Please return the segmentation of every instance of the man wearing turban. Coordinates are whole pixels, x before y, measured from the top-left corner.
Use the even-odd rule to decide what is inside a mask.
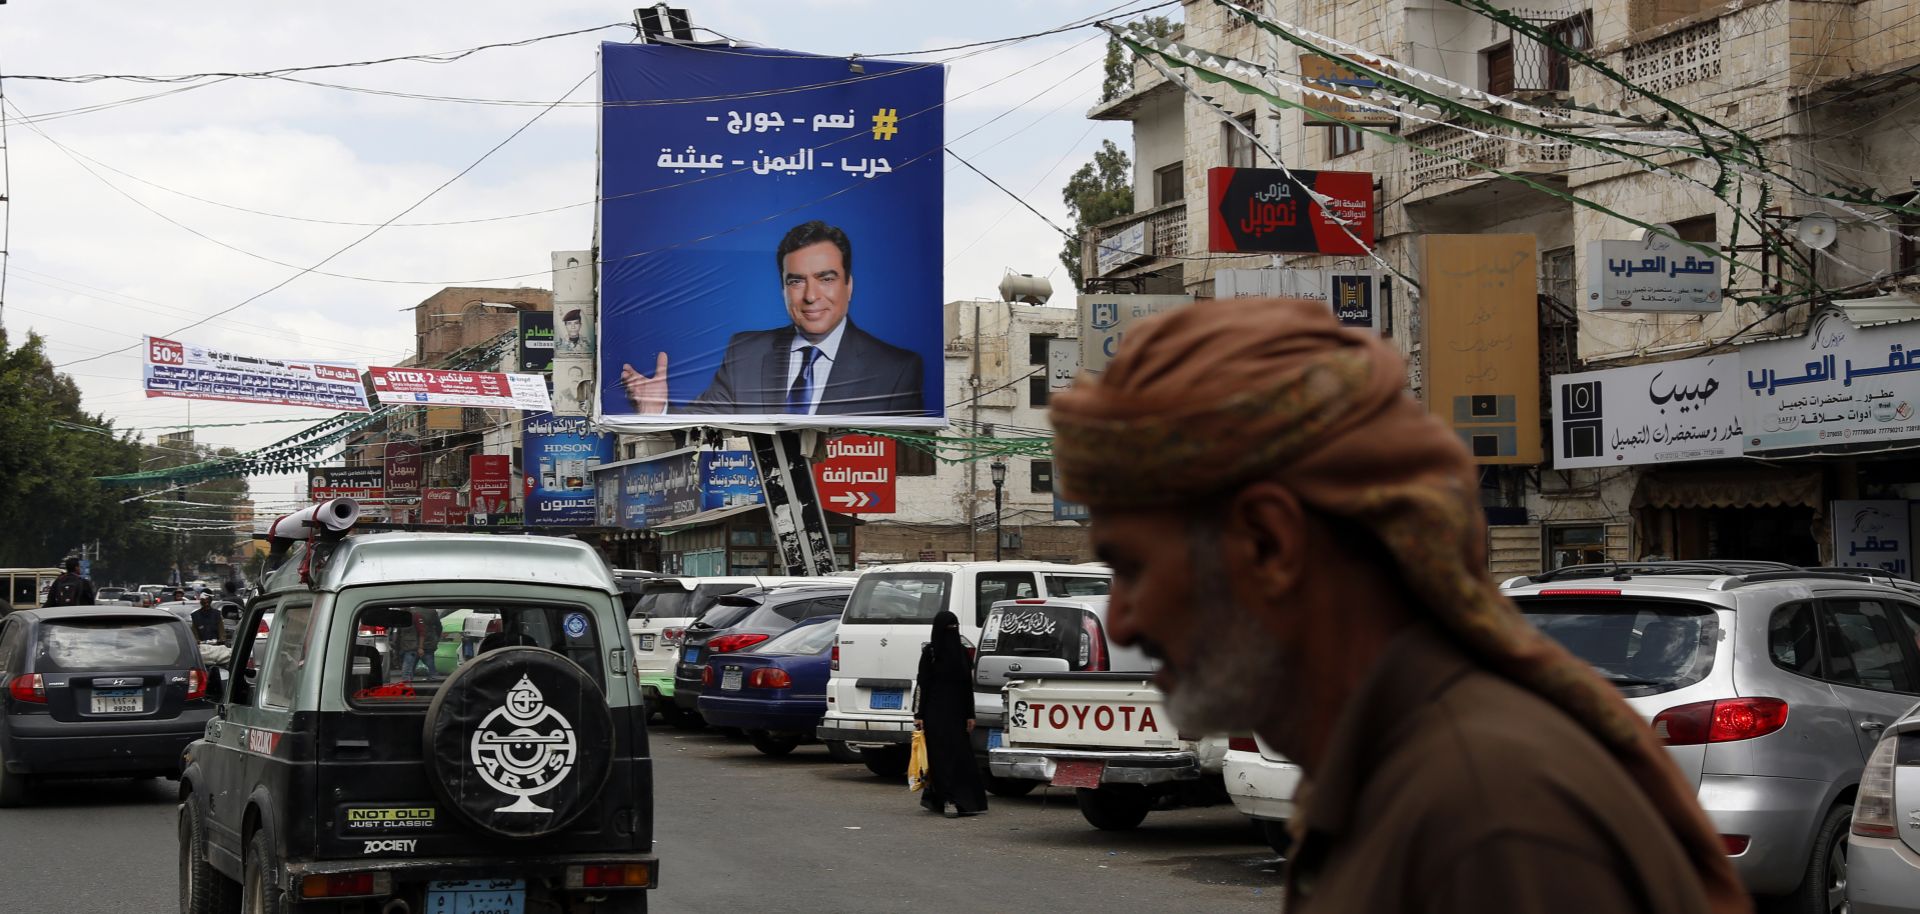
[[[1485,531],[1474,468],[1459,438],[1407,394],[1404,360],[1374,333],[1342,328],[1322,302],[1235,299],[1205,302],[1137,324],[1106,371],[1053,398],[1056,479],[1065,497],[1089,505],[1093,546],[1114,571],[1108,634],[1157,656],[1170,710],[1184,732],[1256,732],[1303,767],[1285,883],[1288,913],[1485,911],[1602,914],[1748,911],[1750,906],[1711,824],[1646,724],[1590,668],[1534,629],[1500,593],[1484,566]]]

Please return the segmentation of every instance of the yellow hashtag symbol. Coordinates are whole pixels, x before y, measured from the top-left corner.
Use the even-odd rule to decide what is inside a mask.
[[[898,131],[897,125],[898,121],[897,109],[891,108],[882,108],[873,117],[873,126],[871,132],[875,140],[891,140]]]

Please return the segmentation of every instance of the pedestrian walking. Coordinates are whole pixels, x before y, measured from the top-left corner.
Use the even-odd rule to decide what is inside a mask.
[[[64,572],[55,578],[49,587],[44,605],[48,607],[94,605],[95,601],[95,591],[90,581],[80,574],[80,559],[69,556],[63,563]]]
[[[211,593],[200,594],[198,605],[190,615],[191,623],[197,640],[202,643],[217,643],[221,641],[222,617],[213,603]]]
[[[409,682],[414,679],[416,667],[425,654],[431,671],[430,648],[424,638],[424,625],[421,618],[422,614],[419,610],[394,610],[393,615],[393,624],[390,629],[392,651],[398,658],[398,681]]]
[[[1107,633],[1158,658],[1170,713],[1183,733],[1256,732],[1303,768],[1284,883],[1288,914],[1391,911],[1621,914],[1750,911],[1720,838],[1650,729],[1590,667],[1538,632],[1499,591],[1485,567],[1486,533],[1475,466],[1457,434],[1408,394],[1406,363],[1378,334],[1341,327],[1323,301],[1205,300],[1134,325],[1106,371],[1053,396],[1057,491],[1089,506],[1095,552],[1114,569]]]
[[[929,772],[920,803],[931,812],[945,812],[948,817],[979,815],[988,809],[984,786],[969,739],[975,725],[970,660],[960,635],[957,615],[943,610],[934,617],[930,643],[923,648],[918,671],[914,725],[924,734]]]

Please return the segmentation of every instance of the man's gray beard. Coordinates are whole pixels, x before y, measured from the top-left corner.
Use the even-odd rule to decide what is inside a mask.
[[[1252,730],[1272,730],[1281,707],[1277,678],[1283,662],[1273,634],[1260,624],[1254,613],[1237,605],[1230,593],[1225,573],[1213,548],[1217,538],[1197,537],[1194,550],[1195,583],[1191,597],[1191,649],[1185,664],[1176,670],[1177,678],[1167,702],[1168,711],[1181,732],[1196,735],[1242,734]]]

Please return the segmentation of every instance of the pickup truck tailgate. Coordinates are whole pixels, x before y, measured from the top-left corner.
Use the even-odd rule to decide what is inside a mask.
[[[1182,742],[1165,712],[1162,695],[1147,675],[1083,673],[1075,674],[1050,674],[1042,679],[1010,682],[1006,695],[1006,746],[1031,748],[1052,747],[1125,750],[1178,748]]]

